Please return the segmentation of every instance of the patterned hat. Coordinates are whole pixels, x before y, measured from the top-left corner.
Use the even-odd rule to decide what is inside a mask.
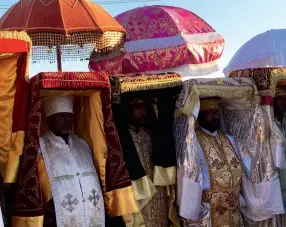
[[[276,87],[275,97],[286,96],[286,87]]]
[[[219,108],[219,98],[211,97],[213,98],[209,98],[201,99],[200,102],[200,111],[211,110],[211,109],[218,110]]]
[[[132,98],[129,103],[130,105],[139,104],[140,104],[144,103],[144,100],[139,98]]]
[[[48,117],[61,112],[73,113],[73,96],[50,96],[52,97],[47,97],[43,98],[43,105],[45,112],[46,117]]]

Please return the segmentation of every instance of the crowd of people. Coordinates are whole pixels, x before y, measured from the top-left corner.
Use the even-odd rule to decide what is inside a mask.
[[[121,52],[125,30],[120,28],[116,45],[102,48],[109,51],[100,54],[94,49],[89,63],[90,71],[82,73],[68,72],[41,73],[28,80],[26,73],[32,42],[26,33],[0,32],[0,39],[9,39],[12,44],[17,40],[22,42],[18,52],[13,49],[11,53],[0,45],[0,74],[5,75],[0,98],[1,117],[0,132],[0,168],[0,227],[177,227],[286,227],[286,89],[285,85],[286,71],[267,71],[262,79],[251,70],[230,70],[228,78],[193,79],[195,74],[201,76],[217,70],[216,61],[222,54],[224,39],[200,18],[184,9],[164,6],[148,6],[133,10],[133,18],[130,12],[118,18],[122,20],[138,18],[152,21],[149,33],[130,39],[125,47],[125,52]],[[180,49],[177,60],[173,65],[165,52]],[[102,35],[105,44],[112,43],[112,33],[110,37]],[[61,49],[56,45],[57,58],[69,48]],[[166,37],[157,36],[155,25],[161,29]],[[38,39],[54,37],[50,33],[44,37],[39,33]],[[186,26],[183,33],[177,30],[180,24]],[[169,33],[165,30],[169,23],[173,25]],[[156,43],[161,49],[152,49]],[[127,69],[136,71],[132,73],[125,73]],[[101,35],[95,34],[96,39],[100,40]],[[274,72],[280,74],[274,80]],[[196,21],[195,25],[190,26],[192,20]],[[80,42],[79,49],[86,45]],[[46,49],[39,45],[44,54]],[[163,17],[157,21],[157,14]],[[58,61],[59,71],[63,69]],[[111,51],[115,46],[116,54]],[[82,37],[92,34],[87,32]]]
[[[237,134],[230,135],[226,127],[222,127],[224,114],[223,109],[225,98],[208,95],[201,96],[195,105],[198,115],[194,111],[182,125],[187,128],[188,133],[185,137],[181,128],[175,137],[175,127],[180,128],[176,122],[176,111],[180,105],[178,103],[182,92],[180,86],[175,88],[152,89],[148,92],[128,92],[121,95],[120,103],[113,103],[112,107],[116,132],[120,141],[123,157],[132,183],[131,200],[128,204],[121,204],[117,198],[113,197],[112,206],[122,211],[120,216],[112,215],[106,208],[106,191],[101,180],[101,169],[96,165],[99,154],[92,150],[90,143],[80,138],[75,129],[74,105],[76,96],[64,95],[54,95],[41,98],[47,129],[41,133],[37,163],[39,180],[45,203],[44,219],[35,226],[126,226],[130,227],[205,226],[273,226],[277,227],[284,226],[285,184],[285,168],[278,168],[274,161],[279,158],[286,160],[279,152],[272,152],[268,159],[274,159],[266,165],[275,165],[273,177],[260,184],[252,182],[247,165],[259,166],[263,169],[259,155],[263,156],[261,151],[246,150]],[[274,100],[274,121],[284,139],[286,90],[279,87]],[[24,226],[15,224],[12,208],[7,203],[2,205],[4,226]],[[266,124],[262,124],[253,130],[257,133],[254,143],[261,140],[260,135],[266,133]],[[184,151],[185,161],[180,156],[180,143],[185,143]],[[245,161],[245,153],[255,153],[250,161]],[[197,180],[191,176],[192,169],[197,169]],[[261,110],[261,105],[251,103],[250,110],[254,106]],[[280,149],[284,155],[284,143],[280,143]],[[228,103],[237,102],[237,98],[232,98]],[[259,174],[267,173],[268,169],[264,169]],[[228,109],[229,113],[240,108]],[[257,115],[249,117],[254,121]],[[247,107],[238,110],[244,112]],[[131,196],[126,194],[122,196],[128,198]],[[26,222],[25,226],[33,226]],[[110,166],[105,166],[107,172]],[[244,116],[238,121],[243,121]],[[261,150],[267,149],[260,146]],[[125,209],[126,205],[131,207]]]

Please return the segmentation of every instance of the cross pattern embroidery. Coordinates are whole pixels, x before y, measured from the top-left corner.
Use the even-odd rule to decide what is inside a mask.
[[[91,196],[90,194],[88,199],[91,203],[92,201],[95,208],[96,206],[96,205],[99,199],[99,196],[96,190],[94,189],[92,189],[91,194]]]
[[[75,207],[79,202],[76,198],[72,199],[73,197],[72,195],[68,193],[65,197],[67,199],[64,199],[61,203],[62,207],[66,209],[70,212],[72,212],[75,208]]]

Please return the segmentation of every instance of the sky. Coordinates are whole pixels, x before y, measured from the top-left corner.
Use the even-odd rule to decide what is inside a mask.
[[[115,16],[127,10],[146,5],[169,5],[181,7],[189,10],[196,14],[202,18],[224,37],[226,42],[224,52],[220,60],[221,71],[226,66],[236,52],[246,41],[259,34],[272,29],[286,28],[285,10],[286,8],[286,0],[160,0],[162,1],[148,2],[138,2],[123,4],[102,4],[101,6],[113,16]],[[17,1],[14,0],[0,0],[0,5],[11,5]],[[83,65],[77,64],[74,71],[87,70],[87,64]],[[32,64],[32,71],[35,72],[43,68],[43,66],[34,68]],[[63,65],[64,69],[72,67],[70,63],[69,65]],[[0,9],[0,17],[5,11],[4,9]],[[56,66],[44,66],[50,69]],[[101,3],[106,0],[100,0]],[[74,61],[72,66],[74,67]]]

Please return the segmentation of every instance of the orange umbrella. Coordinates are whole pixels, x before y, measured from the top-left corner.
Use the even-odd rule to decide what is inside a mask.
[[[0,20],[0,29],[22,31],[27,31],[33,42],[33,61],[46,60],[53,62],[57,59],[89,59],[91,53],[94,47],[96,52],[103,53],[109,52],[116,47],[123,48],[123,43],[125,32],[124,28],[108,13],[101,7],[89,0],[22,0],[10,8],[3,16]],[[61,61],[58,61],[58,67],[61,71]]]

